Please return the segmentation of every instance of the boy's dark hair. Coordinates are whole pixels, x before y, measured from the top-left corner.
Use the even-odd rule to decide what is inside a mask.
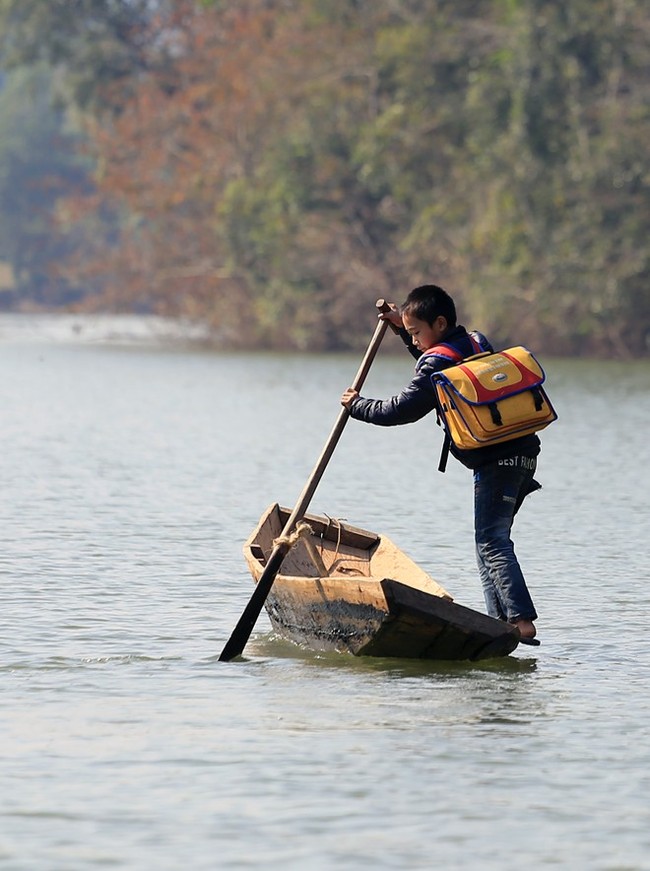
[[[452,328],[456,326],[456,311],[454,302],[447,292],[437,285],[430,284],[417,287],[410,291],[405,301],[400,308],[400,314],[408,314],[417,319],[432,325],[436,318],[441,315],[445,317],[448,327]]]

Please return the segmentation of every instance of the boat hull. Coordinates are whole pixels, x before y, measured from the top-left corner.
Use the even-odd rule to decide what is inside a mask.
[[[310,527],[286,556],[265,604],[273,628],[282,637],[315,651],[338,651],[360,656],[412,658],[439,660],[478,660],[507,655],[517,647],[521,635],[515,627],[453,602],[448,592],[429,576],[386,537],[323,517],[306,515],[304,520]],[[267,511],[243,548],[253,579],[257,581],[290,512],[274,503]]]

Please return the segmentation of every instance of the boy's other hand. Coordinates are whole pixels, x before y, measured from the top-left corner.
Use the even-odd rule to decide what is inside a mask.
[[[344,407],[349,408],[353,402],[359,395],[358,391],[352,388],[348,388],[342,395],[341,399],[341,403]]]

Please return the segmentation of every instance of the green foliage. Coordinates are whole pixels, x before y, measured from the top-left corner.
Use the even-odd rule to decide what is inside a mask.
[[[464,322],[489,331],[498,344],[517,340],[554,353],[650,354],[648,144],[649,128],[647,17],[643,0],[452,0],[243,0],[235,5],[212,0],[75,0],[0,0],[1,43],[5,65],[45,58],[62,77],[64,92],[83,112],[98,170],[95,221],[105,212],[124,216],[116,246],[111,247],[112,224],[86,264],[89,277],[109,264],[123,304],[152,305],[199,316],[223,329],[245,315],[259,345],[332,349],[359,346],[358,328],[378,295],[401,300],[411,286],[432,279],[447,286],[457,298]],[[165,277],[201,275],[193,284]],[[133,242],[132,226],[140,227],[139,248]]]
[[[643,40],[639,35],[641,4],[628,4],[628,15],[617,14],[611,2],[563,4],[536,2],[522,7],[515,23],[510,49],[500,55],[499,95],[507,88],[508,121],[490,146],[484,136],[477,140],[485,156],[476,202],[485,208],[485,217],[472,219],[473,233],[465,250],[474,301],[494,329],[511,339],[521,326],[533,340],[564,352],[647,353],[650,324],[647,290],[648,260],[642,233],[647,233],[648,203],[641,180],[648,167],[640,145],[648,130],[648,118],[629,95],[645,93]],[[477,102],[489,106],[491,77],[477,83]],[[485,261],[494,280],[486,280]],[[630,214],[633,202],[638,210]]]
[[[45,63],[52,67],[65,69],[65,78],[59,81],[61,99],[71,99],[79,106],[115,107],[132,92],[139,75],[164,56],[168,47],[163,38],[152,45],[150,25],[153,15],[163,15],[168,5],[164,0],[151,4],[150,0],[29,0],[0,0],[0,65],[4,68]]]
[[[54,214],[59,197],[82,184],[85,176],[79,159],[73,151],[74,137],[66,131],[62,114],[52,108],[49,98],[49,75],[46,69],[36,67],[9,75],[0,94],[0,258],[10,264],[13,271],[16,303],[26,297],[40,302],[57,301],[71,292],[66,283],[52,274],[52,265],[71,252],[70,240],[65,240],[54,231]]]

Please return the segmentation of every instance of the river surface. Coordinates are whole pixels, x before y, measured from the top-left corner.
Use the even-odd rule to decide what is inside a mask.
[[[451,664],[312,655],[274,637],[263,612],[241,660],[221,664],[217,658],[253,590],[240,549],[269,503],[295,504],[339,412],[339,395],[355,376],[358,357],[207,353],[129,323],[1,316],[0,320],[1,484],[0,613],[0,871],[84,871],[92,869],[432,869],[650,869],[650,363],[544,361],[559,420],[544,435],[538,477],[544,489],[529,499],[517,521],[514,540],[540,615],[540,648],[519,648],[505,660]],[[387,430],[350,421],[309,508],[388,535],[465,605],[484,610],[473,555],[471,474],[452,461],[445,476],[436,471],[441,437],[432,417],[411,426]],[[397,392],[412,372],[409,356],[379,353],[363,393],[382,397]]]

